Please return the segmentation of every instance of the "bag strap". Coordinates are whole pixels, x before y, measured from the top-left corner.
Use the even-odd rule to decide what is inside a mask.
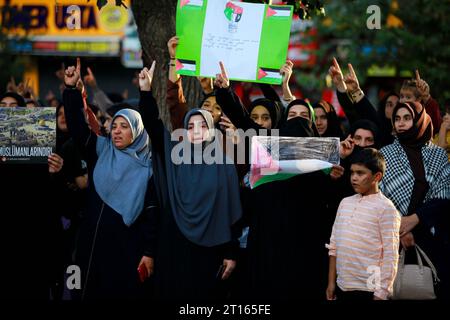
[[[415,247],[418,254],[418,259],[420,259],[420,263],[422,263],[422,261],[420,257],[420,255],[423,257],[431,269],[432,271],[433,277],[435,281],[435,283],[439,282],[440,280],[437,275],[437,272],[433,264],[429,258],[421,248],[416,244]],[[423,264],[422,265],[423,267]]]
[[[405,248],[402,248],[400,254],[398,266],[398,271],[403,271],[405,262],[405,258],[406,252]]]
[[[418,250],[417,246],[415,244],[414,249],[415,249],[417,262],[421,271],[422,275],[423,273],[423,262],[421,256],[421,255]]]

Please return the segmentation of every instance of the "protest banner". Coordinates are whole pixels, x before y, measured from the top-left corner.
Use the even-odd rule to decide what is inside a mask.
[[[56,117],[54,108],[1,107],[0,110],[0,162],[4,164],[13,163],[34,163],[47,163],[48,156],[55,150],[56,142]]]
[[[180,40],[177,48],[176,59],[176,68],[178,73],[182,75],[212,77],[220,72],[219,61],[223,62],[226,67],[229,78],[233,80],[275,84],[281,84],[282,78],[279,70],[286,61],[292,17],[292,6],[281,6],[247,3],[224,0],[179,0],[177,8],[176,25],[176,33]]]

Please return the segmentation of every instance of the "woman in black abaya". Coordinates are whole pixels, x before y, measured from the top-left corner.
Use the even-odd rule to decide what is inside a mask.
[[[226,157],[222,152],[221,139],[217,139],[212,116],[207,110],[193,109],[186,114],[184,120],[183,140],[173,139],[159,118],[158,107],[151,91],[151,84],[154,68],[154,63],[150,71],[144,68],[139,76],[141,93],[141,108],[142,118],[152,140],[154,163],[154,173],[156,180],[158,194],[163,205],[163,211],[159,220],[158,247],[155,266],[156,297],[165,300],[201,301],[218,299],[222,297],[219,290],[224,279],[228,278],[235,266],[235,258],[238,245],[232,227],[241,217],[238,180],[234,163],[226,162]],[[217,162],[205,163],[204,154],[210,149],[214,158],[224,161],[224,165]]]

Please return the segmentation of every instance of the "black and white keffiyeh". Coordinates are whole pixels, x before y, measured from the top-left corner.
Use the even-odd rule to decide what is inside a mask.
[[[393,143],[384,147],[380,150],[386,161],[386,171],[380,184],[380,188],[384,195],[391,200],[402,215],[407,215],[411,196],[415,179],[407,156],[403,148],[397,138]],[[429,142],[422,147],[421,152],[425,170],[425,176],[429,186],[424,202],[434,199],[450,199],[450,164],[445,150]]]

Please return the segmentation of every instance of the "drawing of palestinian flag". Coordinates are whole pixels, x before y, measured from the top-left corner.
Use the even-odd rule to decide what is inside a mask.
[[[328,174],[334,164],[339,164],[339,138],[316,138],[264,136],[256,136],[252,138],[251,155],[250,185],[252,189],[266,183],[288,179],[296,176],[302,174],[323,170]]]
[[[199,7],[203,6],[203,0],[181,0],[180,3],[180,8],[182,8],[187,5],[191,6],[195,6]]]
[[[275,83],[280,83],[280,81],[282,78],[282,76],[279,69],[263,68],[259,68],[258,71],[258,80],[264,79],[266,82],[270,82],[272,81]]]
[[[268,6],[266,13],[266,18],[277,17],[279,17],[290,18],[291,14],[291,8],[288,6]]]
[[[180,73],[178,74],[189,75],[195,75],[196,73],[196,62],[193,60],[177,59],[176,62],[176,70]]]
[[[226,6],[224,11],[225,17],[226,15],[227,20],[237,22],[241,19],[243,12],[243,8],[239,6],[234,4],[230,1],[226,4]],[[234,18],[233,16],[234,14]]]

